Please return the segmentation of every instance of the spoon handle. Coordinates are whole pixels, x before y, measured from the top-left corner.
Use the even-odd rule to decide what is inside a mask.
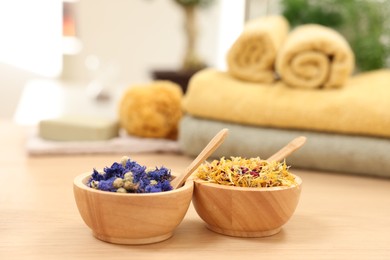
[[[267,159],[267,161],[280,161],[285,158],[292,153],[298,149],[302,146],[303,146],[306,141],[307,138],[303,136],[301,136],[294,139],[289,143],[277,152]]]
[[[228,129],[224,128],[214,136],[211,140],[191,164],[190,164],[182,175],[178,176],[173,180],[171,182],[171,186],[172,186],[174,190],[182,186],[186,180],[199,166],[202,163],[222,144],[228,133]]]

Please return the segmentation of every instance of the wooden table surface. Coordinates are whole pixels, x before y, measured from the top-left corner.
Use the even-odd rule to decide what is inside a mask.
[[[140,246],[128,246],[111,244],[95,239],[79,215],[73,196],[72,185],[74,177],[84,172],[110,165],[114,161],[119,159],[121,155],[48,156],[32,157],[27,156],[24,146],[26,137],[25,129],[0,120],[0,259],[168,259],[247,259],[255,257],[259,259],[390,259],[390,180],[366,177],[295,170],[296,174],[302,177],[304,184],[299,205],[294,215],[278,234],[270,237],[245,239],[220,235],[207,230],[191,205],[185,218],[172,238],[160,243]],[[191,162],[191,158],[173,154],[131,154],[131,158],[144,165],[169,167],[175,171],[182,171]]]

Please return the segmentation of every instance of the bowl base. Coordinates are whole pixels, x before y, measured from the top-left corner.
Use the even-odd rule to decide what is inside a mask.
[[[250,238],[257,238],[271,236],[276,234],[280,232],[281,228],[281,227],[275,229],[264,231],[252,231],[254,232],[248,231],[241,231],[224,229],[206,224],[206,227],[212,231],[221,234],[229,236],[237,237]]]
[[[169,239],[173,234],[172,232],[162,235],[153,237],[143,238],[133,238],[113,237],[104,235],[93,232],[93,236],[102,241],[111,243],[116,244],[136,245],[149,244],[160,242]]]

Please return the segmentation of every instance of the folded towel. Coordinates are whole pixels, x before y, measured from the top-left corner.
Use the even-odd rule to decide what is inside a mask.
[[[281,16],[267,16],[251,20],[246,24],[243,31],[228,51],[227,56],[227,63],[229,72],[234,76],[240,79],[255,82],[273,82],[275,78],[274,65],[277,53],[280,47],[287,36],[289,28],[288,20]]]
[[[223,128],[229,128],[229,135],[224,142],[213,154],[214,158],[235,156],[248,157],[258,157],[265,159],[277,151],[294,138],[303,135],[307,137],[307,141],[305,145],[286,159],[287,164],[292,166],[292,171],[296,168],[300,168],[377,176],[390,177],[390,139],[319,133],[306,131],[283,130],[279,129],[255,127],[197,118],[185,116],[180,123],[179,134],[179,145],[181,150],[187,155],[196,156],[219,130]]]
[[[375,136],[390,137],[390,70],[382,70],[364,73],[351,78],[343,88],[318,91],[310,91],[286,87],[282,82],[271,84],[256,84],[237,80],[226,73],[208,69],[200,72],[193,76],[190,82],[188,90],[183,101],[183,108],[189,114],[200,117],[243,124],[281,128],[289,128]]]
[[[332,29],[320,25],[308,24],[297,27],[294,31],[290,33],[278,54],[276,61],[276,70],[282,80],[292,87],[305,88],[337,88],[342,86],[347,80],[354,68],[354,55],[349,45],[342,35]]]

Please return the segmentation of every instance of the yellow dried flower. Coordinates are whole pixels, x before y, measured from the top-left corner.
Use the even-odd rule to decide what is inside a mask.
[[[271,162],[258,158],[251,158],[231,157],[231,159],[226,159],[223,157],[219,160],[215,160],[210,163],[208,162],[202,164],[197,170],[197,178],[213,183],[232,186],[245,187],[266,187],[289,186],[296,185],[295,178],[288,170],[288,167],[285,162]]]
[[[116,178],[113,183],[113,187],[116,188],[120,188],[122,187],[124,183],[122,178]]]
[[[127,156],[123,156],[120,161],[120,162],[124,168],[125,166],[126,168],[126,164],[127,162],[130,158]]]
[[[134,176],[133,178],[133,173],[130,171],[124,174],[124,180],[127,181],[133,182]]]
[[[121,193],[127,193],[127,190],[122,187],[120,188],[118,188],[116,192]]]
[[[135,184],[131,181],[125,181],[123,187],[125,189],[129,191],[134,191],[138,189],[139,185],[137,184]]]

